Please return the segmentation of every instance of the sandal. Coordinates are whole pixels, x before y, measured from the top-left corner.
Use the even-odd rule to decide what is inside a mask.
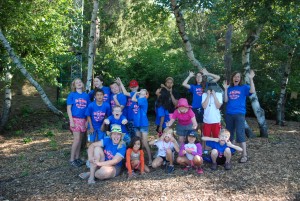
[[[81,179],[85,179],[89,178],[90,174],[90,172],[82,172],[84,173],[80,173],[79,176]]]
[[[246,163],[248,160],[248,156],[242,156],[239,161],[239,163]]]
[[[90,179],[89,177],[88,182],[88,184],[95,184],[96,183],[94,179]]]

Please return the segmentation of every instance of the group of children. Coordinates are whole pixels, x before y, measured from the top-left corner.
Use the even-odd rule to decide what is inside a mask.
[[[84,162],[79,157],[81,144],[83,133],[87,131],[88,135],[88,140],[91,144],[90,147],[100,147],[102,151],[95,152],[100,155],[95,162],[94,151],[90,151],[89,162],[93,164],[93,173],[81,174],[81,178],[89,178],[89,183],[94,183],[94,177],[96,177],[97,164],[101,164],[100,170],[106,160],[113,160],[106,166],[111,166],[115,168],[111,176],[118,176],[116,166],[123,161],[116,163],[112,162],[116,156],[126,159],[126,166],[129,177],[134,176],[137,169],[142,174],[150,171],[148,167],[157,168],[163,165],[167,173],[174,172],[175,152],[179,153],[176,159],[177,163],[183,166],[183,170],[187,171],[194,168],[198,174],[202,174],[203,170],[201,167],[203,163],[202,153],[203,151],[206,155],[209,149],[212,163],[211,169],[216,170],[218,165],[224,165],[226,170],[231,170],[230,158],[235,151],[243,151],[243,149],[235,145],[230,142],[230,132],[225,129],[221,129],[221,117],[219,109],[222,104],[222,94],[215,91],[204,82],[202,76],[211,76],[214,82],[218,81],[220,77],[210,73],[204,68],[202,71],[196,74],[196,84],[192,85],[187,84],[190,78],[195,76],[194,72],[189,72],[189,76],[184,81],[182,85],[188,89],[193,95],[193,102],[191,107],[186,98],[178,98],[178,96],[173,88],[173,78],[168,77],[165,83],[156,91],[157,99],[155,105],[156,118],[155,123],[157,127],[158,138],[148,142],[149,122],[147,117],[148,105],[147,99],[149,95],[146,89],[138,90],[139,86],[137,80],[132,80],[129,85],[130,92],[127,91],[120,78],[117,78],[110,86],[110,88],[103,86],[103,79],[100,75],[94,78],[94,89],[88,94],[84,92],[84,84],[79,78],[75,79],[72,83],[72,90],[67,99],[67,110],[70,122],[70,128],[73,134],[74,138],[71,151],[70,164],[75,167],[83,166]],[[113,135],[107,136],[107,132],[112,132],[120,127],[118,134],[122,134],[122,139],[117,140],[118,147],[124,148],[124,146],[119,146],[122,141],[127,148],[126,153],[119,153],[117,147],[113,154],[109,151],[105,151],[105,146],[106,138],[111,138],[112,147],[114,143]],[[153,161],[150,147],[154,145],[158,148]],[[178,143],[174,136],[175,132],[171,127],[176,122],[176,136],[178,136]],[[148,165],[146,165],[143,148],[145,148],[148,159]],[[199,133],[202,133],[202,146],[199,140]],[[112,177],[99,177],[107,179]]]

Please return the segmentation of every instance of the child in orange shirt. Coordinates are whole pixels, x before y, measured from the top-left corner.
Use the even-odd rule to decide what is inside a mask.
[[[135,136],[131,141],[129,146],[126,152],[126,166],[128,170],[128,174],[130,178],[131,177],[135,175],[134,171],[136,170],[140,170],[141,174],[143,174],[146,172],[150,172],[149,168],[145,164],[144,157],[144,153],[140,137],[136,136]]]

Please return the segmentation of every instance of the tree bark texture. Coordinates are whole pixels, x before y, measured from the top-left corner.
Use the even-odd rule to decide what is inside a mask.
[[[87,82],[86,85],[86,91],[90,91],[91,89],[91,85],[93,73],[93,67],[95,55],[95,50],[96,32],[96,25],[97,15],[99,7],[99,2],[98,0],[94,0],[93,9],[91,20],[90,30],[89,43],[88,62]]]
[[[4,101],[2,113],[0,125],[0,131],[2,131],[8,120],[10,114],[11,108],[12,93],[11,92],[11,83],[12,75],[9,71],[9,69],[7,69],[7,72],[5,74],[5,87],[4,92],[5,90]]]
[[[291,65],[292,59],[295,51],[295,47],[288,55],[288,59],[285,65],[284,70],[282,74],[281,86],[280,95],[277,104],[277,108],[276,123],[277,125],[284,126],[285,115],[284,114],[285,111],[284,108],[286,100],[286,91],[288,82],[288,78],[290,74],[291,69]]]
[[[36,82],[28,71],[27,71],[18,58],[15,54],[13,50],[3,34],[1,30],[0,31],[0,39],[3,45],[9,54],[10,57],[16,66],[21,72],[29,81],[36,89],[40,95],[42,99],[48,108],[55,114],[63,116],[63,113],[54,106],[49,99],[41,86]]]
[[[262,30],[262,26],[260,26],[254,31],[249,33],[247,40],[245,41],[242,53],[242,60],[243,66],[245,70],[245,80],[247,84],[250,84],[249,74],[250,72],[250,56],[251,48],[256,42],[257,41]],[[260,107],[260,104],[256,92],[249,97],[249,98],[251,102],[252,108],[255,114],[256,115],[260,130],[260,136],[263,137],[268,137],[268,130],[267,123],[265,118],[265,114],[264,110]]]
[[[225,52],[224,59],[225,71],[225,75],[227,82],[230,82],[231,73],[232,59],[231,46],[231,42],[233,30],[233,25],[229,24],[227,30],[225,37]]]

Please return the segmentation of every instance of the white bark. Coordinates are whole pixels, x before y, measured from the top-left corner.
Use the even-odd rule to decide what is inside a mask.
[[[262,26],[261,26],[254,32],[250,33],[247,39],[244,44],[244,47],[242,53],[242,60],[243,66],[245,70],[245,83],[250,84],[249,74],[250,72],[250,56],[251,48],[256,42],[257,41],[262,30]],[[251,102],[252,108],[255,114],[256,115],[260,130],[260,136],[263,137],[268,137],[268,129],[264,111],[260,106],[260,104],[256,92],[249,97],[249,98]]]
[[[9,68],[5,74],[5,87],[4,92],[5,90],[4,101],[2,113],[0,124],[0,131],[2,131],[8,120],[10,114],[11,108],[11,101],[12,97],[11,90],[11,85],[12,75],[9,71]]]
[[[21,72],[29,81],[36,89],[40,95],[42,99],[48,108],[54,113],[58,115],[63,115],[63,113],[54,106],[48,98],[43,89],[33,78],[28,71],[27,71],[18,58],[15,54],[13,50],[3,34],[1,30],[0,31],[0,39],[3,45],[7,51],[9,53],[10,57],[16,66]]]
[[[88,63],[88,68],[87,77],[86,90],[89,91],[91,90],[91,84],[93,72],[93,67],[95,55],[95,48],[96,30],[96,22],[99,5],[99,1],[98,0],[94,0],[93,13],[92,11],[91,23],[89,40],[89,44]]]

